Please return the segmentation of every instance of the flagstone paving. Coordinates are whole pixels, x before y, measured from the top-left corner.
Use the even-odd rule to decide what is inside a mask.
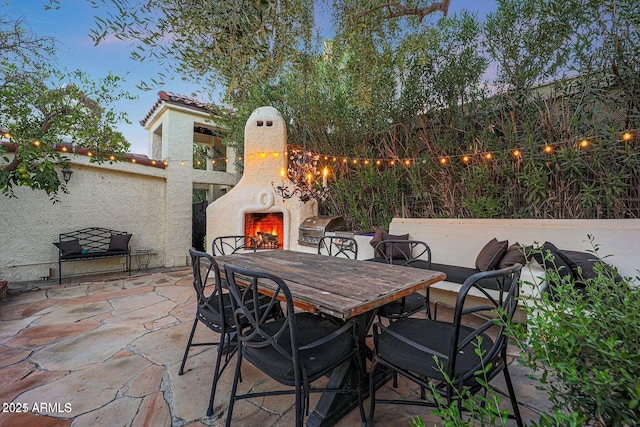
[[[220,379],[212,417],[205,417],[215,358],[215,348],[208,346],[192,348],[182,377],[177,374],[195,312],[195,298],[189,269],[104,280],[97,280],[23,292],[10,291],[6,299],[0,302],[0,403],[5,411],[0,411],[0,426],[190,426],[224,426],[233,372],[233,362]],[[293,424],[293,397],[282,396],[237,402],[232,426],[288,426]],[[525,420],[538,420],[537,409],[546,409],[549,404],[526,376],[526,369],[512,362],[512,373]],[[427,426],[440,424],[429,408],[383,405],[377,407],[375,426],[408,426],[411,418],[419,415]],[[247,363],[243,366],[241,388],[268,389],[278,385]],[[388,396],[416,392],[415,387],[400,381],[399,387],[384,386],[378,393]],[[194,342],[214,342],[218,337],[205,327],[198,327]],[[337,424],[344,427],[360,425],[359,412],[355,410]],[[497,378],[493,383],[498,389],[506,390]],[[507,399],[503,397],[504,409],[511,409]],[[311,408],[319,397],[312,396]]]

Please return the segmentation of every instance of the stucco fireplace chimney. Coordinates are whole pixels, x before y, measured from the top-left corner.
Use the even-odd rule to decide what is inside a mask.
[[[211,203],[207,209],[207,246],[210,253],[211,243],[215,237],[229,235],[245,235],[245,220],[253,214],[263,214],[274,213],[273,217],[281,217],[283,234],[279,240],[279,248],[293,250],[310,251],[298,244],[298,228],[306,218],[318,215],[317,201],[313,199],[303,204],[296,196],[290,199],[283,199],[275,194],[272,184],[276,185],[287,184],[289,180],[281,177],[280,171],[287,168],[287,133],[285,121],[274,107],[264,106],[255,110],[249,118],[245,126],[244,153],[244,172],[238,184],[225,195]],[[278,228],[274,227],[264,231],[270,233]]]

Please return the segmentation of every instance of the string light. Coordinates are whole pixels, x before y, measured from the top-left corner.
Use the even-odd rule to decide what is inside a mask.
[[[314,160],[322,162],[326,162],[341,163],[345,166],[352,165],[373,166],[380,167],[384,164],[390,167],[395,166],[398,161],[397,159],[373,158],[374,159],[336,156],[329,153],[315,154]],[[579,139],[561,141],[554,144],[537,145],[544,154],[551,155],[563,146],[572,147],[575,149],[589,149],[594,143],[594,138],[586,137]],[[467,165],[471,164],[475,156],[477,156],[487,161],[495,160],[497,154],[500,150],[474,154],[465,154],[441,156],[434,158],[441,166],[447,165],[454,159],[458,159],[463,164]],[[522,159],[528,151],[536,148],[536,145],[527,149],[514,148],[506,152],[516,159]],[[428,157],[420,156],[422,157],[408,158],[400,161],[406,166],[410,166],[415,163],[420,162],[426,165],[429,161]],[[618,138],[627,143],[633,140],[636,136],[637,132],[634,130],[620,132]],[[281,153],[288,159],[296,153],[300,153],[300,149],[291,149],[291,152],[286,151],[280,152],[275,151],[270,154],[274,158],[279,158]],[[269,152],[261,151],[257,151],[254,153],[245,153],[245,157],[265,159],[269,156]],[[214,165],[218,161],[228,162],[228,158],[222,157],[210,160]],[[63,151],[68,151],[67,147],[63,146],[59,149]],[[237,160],[242,160],[242,156],[237,156]]]

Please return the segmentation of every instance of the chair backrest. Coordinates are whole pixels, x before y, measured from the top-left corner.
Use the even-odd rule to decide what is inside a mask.
[[[219,266],[211,255],[191,248],[189,251],[193,273],[193,285],[197,294],[197,301],[199,305],[206,305],[211,301],[216,300],[215,307],[223,307],[222,289]],[[221,327],[226,326],[222,323]]]
[[[351,259],[357,259],[358,249],[357,241],[351,237],[329,236],[323,236],[318,243],[318,254],[339,257],[345,257]]]
[[[502,370],[506,362],[504,358],[508,341],[507,328],[517,307],[517,298],[519,294],[519,281],[522,265],[517,264],[503,269],[477,273],[469,277],[464,283],[459,291],[454,312],[453,329],[449,354],[449,361],[446,372],[453,378],[456,371],[456,358],[460,353],[475,352],[479,336],[486,334],[494,339],[492,344],[484,342],[483,349],[484,353],[482,359],[478,358],[477,366],[469,367],[463,375],[458,372],[458,379],[466,383],[474,381],[474,372],[492,365],[486,374],[489,379]],[[472,294],[478,295],[478,292],[485,297],[472,304],[468,297]],[[495,280],[496,288],[488,289],[481,284],[486,284],[488,280]],[[463,321],[474,315],[472,323]]]
[[[256,252],[257,245],[256,241],[253,237],[245,235],[230,235],[228,236],[220,236],[215,238],[212,243],[212,252],[213,256],[226,255],[234,254],[240,251],[251,251]]]
[[[418,266],[429,269],[431,266],[431,251],[428,245],[424,241],[410,240],[384,240],[376,245],[374,252],[375,256],[382,259],[389,264],[408,266]]]
[[[229,287],[239,341],[244,345],[248,347],[264,348],[270,346],[297,366],[297,354],[296,327],[294,313],[293,300],[289,289],[281,278],[267,273],[253,271],[233,266],[225,266],[225,274]],[[267,326],[273,318],[268,315],[273,312],[280,303],[283,299],[286,309],[284,322],[277,328]],[[268,302],[260,298],[261,291],[265,286],[269,291],[265,293],[271,296]],[[280,338],[287,335],[290,339],[285,342]]]

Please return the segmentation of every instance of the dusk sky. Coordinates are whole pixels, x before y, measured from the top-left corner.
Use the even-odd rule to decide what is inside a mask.
[[[163,90],[189,96],[195,93],[200,100],[219,103],[216,92],[195,82],[187,83],[177,78],[160,87],[147,91],[138,90],[135,85],[143,80],[148,81],[155,73],[156,63],[142,63],[128,58],[131,48],[127,43],[116,40],[105,42],[96,47],[88,35],[94,26],[94,16],[102,14],[100,10],[91,8],[87,0],[60,0],[60,9],[45,10],[46,0],[8,0],[8,9],[10,17],[15,18],[22,17],[38,35],[51,36],[58,40],[57,66],[71,70],[80,69],[96,79],[106,76],[109,71],[126,79],[126,83],[123,88],[139,98],[117,106],[118,109],[127,113],[131,124],[122,123],[118,128],[131,144],[131,152],[148,155],[148,135],[139,122],[144,118],[158,98],[158,91]],[[450,15],[464,9],[477,13],[481,17],[497,8],[496,1],[470,0],[451,0]],[[328,22],[329,17],[320,21]]]

